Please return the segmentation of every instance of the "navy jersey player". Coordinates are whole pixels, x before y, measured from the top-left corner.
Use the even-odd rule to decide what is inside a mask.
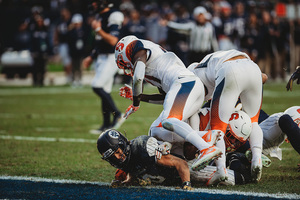
[[[97,13],[96,18],[91,25],[96,34],[95,37],[95,46],[90,55],[83,60],[83,66],[88,67],[95,59],[95,76],[92,82],[92,87],[94,92],[101,98],[102,102],[103,125],[99,129],[95,130],[91,130],[90,133],[95,134],[99,134],[103,131],[111,127],[118,128],[122,122],[121,112],[117,108],[110,94],[111,92],[115,74],[119,71],[114,61],[114,47],[117,43],[119,39],[120,31],[124,19],[124,15],[119,11],[112,8],[113,4],[106,0],[97,0],[93,1],[92,5],[94,9]],[[110,120],[113,115],[113,121]]]
[[[176,169],[181,179],[182,183],[182,189],[188,190],[192,190],[190,179],[190,175],[189,168],[185,160],[175,156],[171,155],[167,145],[160,145],[158,141],[153,137],[143,135],[136,138],[130,141],[121,133],[113,129],[108,129],[100,135],[97,141],[97,148],[103,159],[109,162],[113,166],[126,172],[127,174],[126,180],[121,183],[130,185],[135,178],[141,178],[142,180],[144,174],[150,174],[154,171],[155,172],[162,166],[170,168]]]

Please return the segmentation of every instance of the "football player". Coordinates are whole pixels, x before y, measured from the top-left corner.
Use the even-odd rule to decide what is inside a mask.
[[[262,165],[261,158],[263,134],[261,129],[258,124],[259,111],[262,104],[262,74],[259,67],[253,62],[247,54],[236,50],[230,50],[226,51],[219,51],[208,55],[199,63],[193,63],[188,68],[198,76],[203,83],[207,91],[206,100],[212,99],[211,104],[211,111],[210,120],[211,130],[219,130],[225,133],[230,118],[239,97],[243,105],[243,110],[248,114],[251,119],[252,125],[252,131],[250,135],[250,144],[252,152],[251,172],[254,180],[259,181],[261,177],[262,169]],[[216,161],[218,168],[218,172],[220,175],[220,179],[227,179],[227,174],[225,164],[225,145],[224,142],[221,148],[223,152],[223,156]]]
[[[110,94],[112,89],[115,74],[119,71],[114,61],[114,47],[117,43],[119,39],[120,31],[124,18],[123,13],[113,8],[113,4],[108,0],[93,0],[92,6],[96,15],[95,20],[93,20],[91,24],[92,28],[95,32],[95,46],[90,55],[85,58],[82,63],[84,67],[88,68],[95,59],[95,75],[92,81],[92,88],[95,94],[100,97],[101,101],[102,113],[104,122],[100,128],[96,130],[91,130],[90,133],[95,134],[99,134],[103,131],[107,129],[112,127],[116,129],[120,127],[120,126],[124,121],[121,113],[117,108]],[[113,121],[111,123],[111,117],[113,117]]]
[[[190,179],[190,175],[189,168],[185,160],[175,156],[171,155],[168,145],[159,144],[157,140],[153,137],[143,135],[136,138],[130,141],[121,133],[117,131],[112,129],[108,129],[100,135],[97,141],[97,148],[103,159],[108,162],[113,166],[126,172],[125,180],[122,180],[119,184],[131,185],[136,178],[141,179],[146,174],[153,174],[153,171],[157,171],[161,169],[161,165],[162,166],[171,170],[175,168],[177,172],[181,179],[182,183],[181,188],[185,190],[192,190]],[[115,186],[118,183],[114,183]]]
[[[176,133],[185,140],[191,143],[199,149],[200,153],[193,165],[193,169],[202,169],[211,161],[221,156],[221,150],[213,145],[206,142],[197,134],[199,119],[197,112],[201,107],[204,100],[205,91],[202,83],[198,77],[186,68],[180,59],[173,53],[167,51],[158,45],[148,40],[141,40],[134,36],[126,36],[119,41],[115,48],[115,56],[116,62],[119,68],[124,70],[125,74],[133,77],[132,98],[133,103],[127,109],[124,117],[126,118],[131,114],[135,112],[139,109],[143,87],[144,80],[157,87],[161,92],[161,99],[163,99],[163,111],[161,115],[161,122],[160,126],[169,131]],[[214,137],[219,135],[219,131],[208,132],[208,135]],[[196,122],[190,125],[184,121],[190,118]]]

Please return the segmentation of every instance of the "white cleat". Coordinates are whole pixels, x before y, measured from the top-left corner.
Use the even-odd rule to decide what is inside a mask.
[[[211,146],[216,145],[217,141],[219,141],[222,134],[222,131],[218,130],[209,130],[206,134],[201,137]]]
[[[111,128],[116,129],[120,128],[123,123],[125,122],[126,118],[122,117],[124,116],[124,114],[123,112],[120,116],[121,117],[117,117],[119,118],[117,119],[115,125]]]
[[[225,184],[223,185],[227,185],[226,182],[226,180],[228,180],[227,170],[224,168],[225,169],[215,171],[211,176],[209,180],[208,180],[206,184],[207,186],[214,185],[218,185],[220,183],[221,185],[221,182]]]
[[[198,171],[204,168],[212,161],[218,158],[222,155],[222,151],[218,148],[214,146],[211,146],[211,147],[201,150],[199,155],[198,157],[192,165],[192,170],[197,171]]]

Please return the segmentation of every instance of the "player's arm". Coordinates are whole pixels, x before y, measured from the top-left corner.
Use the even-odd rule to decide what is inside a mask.
[[[188,190],[192,190],[192,188],[190,182],[190,173],[189,168],[186,161],[182,159],[177,157],[170,154],[166,154],[168,155],[162,155],[160,159],[157,159],[157,164],[159,164],[168,167],[175,167],[178,172],[178,173],[181,178],[183,185],[182,183],[182,188]]]
[[[297,82],[295,83],[300,84],[300,66],[297,66],[296,70],[291,76],[286,86],[288,92],[290,89],[292,92],[293,81],[297,80]]]
[[[260,74],[262,75],[262,81],[263,85],[268,79],[268,76],[264,73]]]

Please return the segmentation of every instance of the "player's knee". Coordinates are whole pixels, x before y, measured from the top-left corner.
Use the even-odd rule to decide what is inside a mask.
[[[174,131],[174,125],[177,121],[181,121],[176,118],[166,118],[168,119],[164,119],[162,120],[162,124],[163,128],[164,128],[170,131]]]

